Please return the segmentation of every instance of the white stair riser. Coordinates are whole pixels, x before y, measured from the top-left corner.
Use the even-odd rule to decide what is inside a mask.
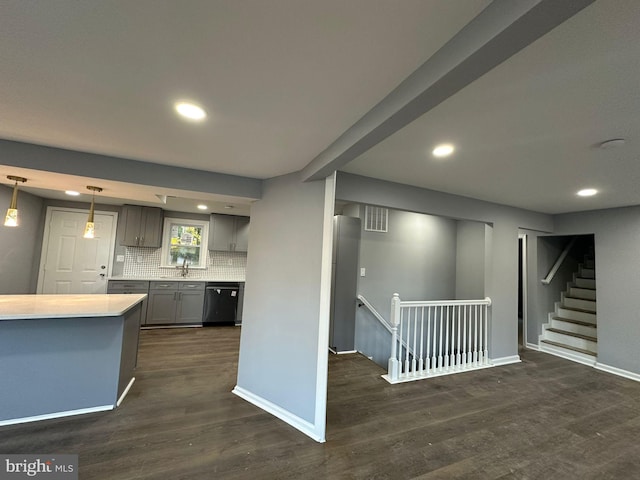
[[[566,309],[560,306],[556,307],[556,314],[561,317],[576,320],[582,321],[594,324],[596,324],[596,314],[592,313],[582,312]]]
[[[588,279],[579,277],[575,277],[575,283],[576,287],[583,288],[589,288],[594,289],[596,288],[596,284],[595,279]]]
[[[550,327],[574,333],[591,336],[593,337],[597,337],[597,328],[593,327],[585,326],[563,321],[558,319],[550,319]]]
[[[562,304],[563,306],[571,308],[576,308],[580,309],[587,310],[594,312],[596,311],[596,303],[595,301],[570,298],[564,297],[563,293]]]
[[[565,358],[582,363],[586,365],[594,365],[597,359],[593,356],[556,346],[549,345],[542,342],[540,342],[539,347],[540,351],[549,353]]]
[[[595,278],[595,270],[593,269],[584,268],[580,268],[580,276],[584,278],[588,278],[593,279]]]
[[[549,331],[545,329],[543,332],[543,338],[559,343],[594,352],[597,352],[597,343],[592,341],[556,332]]]
[[[576,287],[570,287],[569,290],[569,296],[582,299],[596,301],[596,290],[587,289]]]

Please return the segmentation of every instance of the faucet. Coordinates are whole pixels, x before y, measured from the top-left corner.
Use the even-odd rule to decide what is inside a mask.
[[[183,263],[181,266],[179,265],[176,266],[176,269],[180,269],[180,274],[182,277],[186,277],[187,276],[189,271],[189,267],[187,263],[187,259],[185,258],[183,259]]]

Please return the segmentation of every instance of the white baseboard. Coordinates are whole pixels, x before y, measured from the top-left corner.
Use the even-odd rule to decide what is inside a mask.
[[[511,364],[516,363],[520,363],[521,361],[519,355],[515,355],[511,356],[503,357],[492,359],[490,359],[491,362],[493,366],[498,366]]]
[[[566,349],[558,348],[547,344],[545,344],[539,348],[540,352],[551,354],[559,357],[589,366],[595,366],[596,361],[595,357]]]
[[[102,406],[81,409],[58,412],[34,416],[5,420],[0,420],[0,426],[5,426],[51,419],[60,418],[70,416],[106,411],[114,409],[114,405],[106,405]]]
[[[232,392],[236,395],[263,410],[273,415],[281,420],[297,429],[314,440],[321,443],[325,442],[324,435],[319,435],[315,425],[303,419],[275,404],[243,388],[236,385]]]
[[[640,374],[621,369],[619,368],[596,362],[593,368],[609,373],[613,374],[629,379],[636,381],[640,381]]]
[[[539,351],[540,349],[538,344],[531,343],[527,342],[525,346],[526,346],[527,350],[528,349]]]
[[[119,407],[129,391],[135,381],[135,377],[132,377],[130,381],[127,386],[118,400],[115,407]]]

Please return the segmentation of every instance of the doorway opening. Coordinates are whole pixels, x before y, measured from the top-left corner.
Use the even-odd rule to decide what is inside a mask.
[[[518,344],[519,348],[524,348],[526,345],[526,327],[527,297],[527,264],[526,260],[527,256],[527,234],[519,234],[518,243],[518,316],[517,320],[518,324]]]

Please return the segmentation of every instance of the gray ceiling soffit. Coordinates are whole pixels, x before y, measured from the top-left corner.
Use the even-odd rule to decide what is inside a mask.
[[[301,172],[304,182],[324,178],[342,167],[386,138],[429,111],[474,81],[595,1],[591,0],[529,0],[525,1],[495,0],[420,67],[306,166]]]
[[[259,199],[262,195],[262,180],[251,178],[158,164],[123,158],[83,152],[0,139],[0,164],[45,171],[145,185],[226,195],[251,199]]]

